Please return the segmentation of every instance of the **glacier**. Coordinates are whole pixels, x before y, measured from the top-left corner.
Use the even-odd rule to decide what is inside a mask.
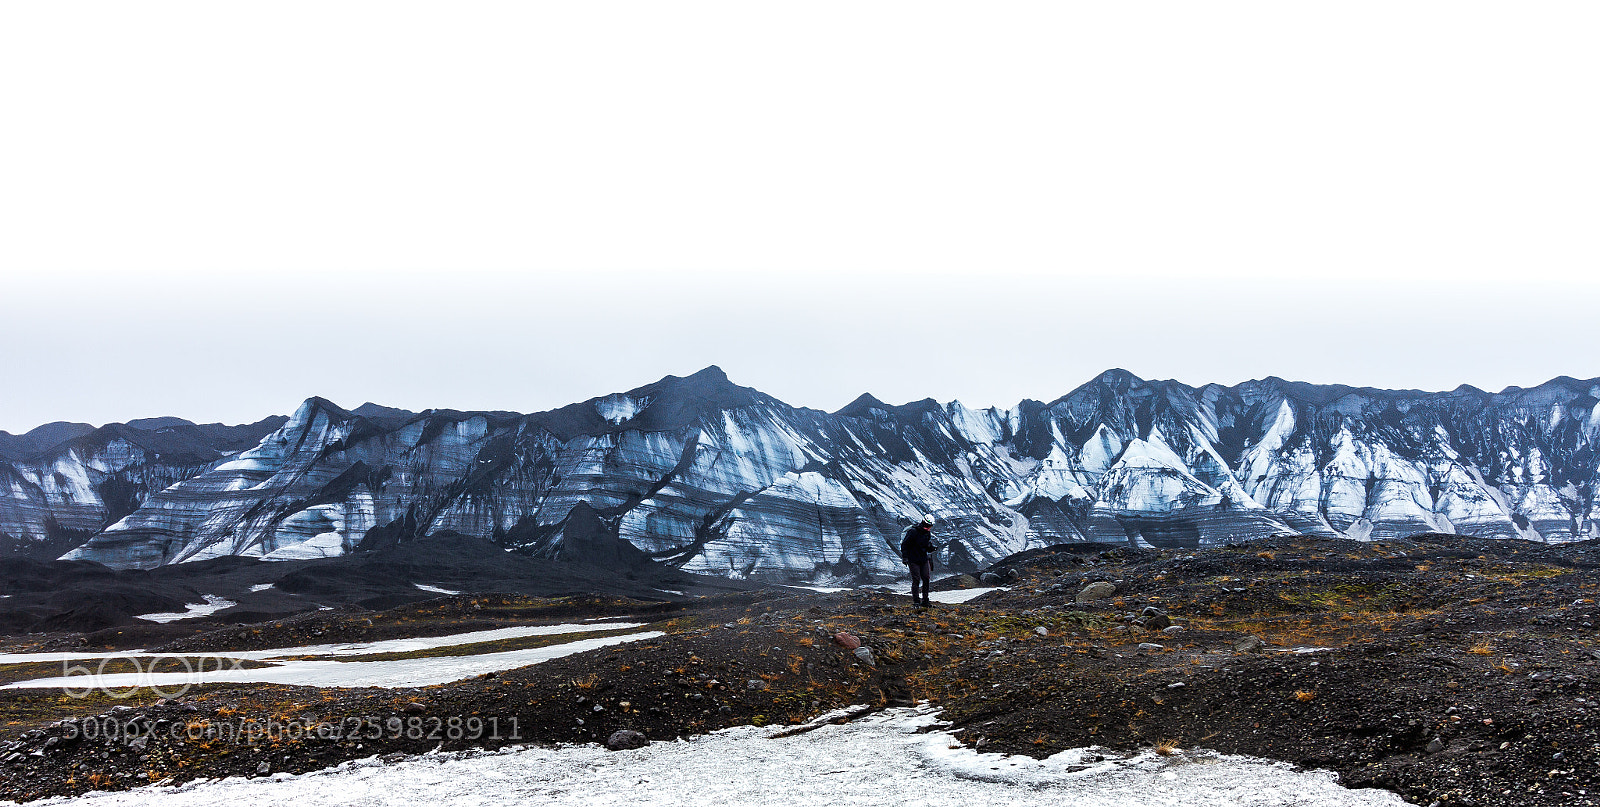
[[[1600,463],[1600,381],[1558,378],[1537,387],[1490,393],[1466,386],[1440,393],[1315,385],[1270,378],[1227,387],[1147,380],[1113,369],[1050,403],[1027,400],[1008,410],[926,400],[895,406],[865,395],[835,413],[795,407],[732,382],[716,367],[541,413],[430,411],[412,413],[368,404],[350,411],[318,397],[306,400],[292,415],[239,429],[172,464],[118,435],[86,436],[0,464],[10,495],[0,498],[0,529],[12,543],[44,542],[76,530],[61,557],[137,569],[237,554],[270,559],[332,557],[450,532],[490,539],[508,551],[625,566],[653,562],[736,579],[825,586],[887,581],[902,571],[895,551],[902,528],[924,512],[937,516],[938,564],[952,571],[972,570],[1018,551],[1066,541],[1095,541],[1136,546],[1197,547],[1292,532],[1372,541],[1431,531],[1560,543],[1600,536],[1592,506]],[[106,480],[142,479],[137,497],[109,505]]]

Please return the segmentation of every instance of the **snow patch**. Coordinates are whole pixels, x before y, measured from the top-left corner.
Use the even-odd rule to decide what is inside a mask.
[[[258,682],[321,687],[379,687],[390,688],[432,686],[486,673],[513,669],[617,644],[655,638],[665,635],[660,630],[589,639],[543,647],[467,656],[442,656],[384,661],[296,660],[282,661],[275,666],[250,669],[230,668],[223,664],[189,672],[153,673],[122,673],[51,678],[17,682],[0,688],[103,688],[152,687],[173,688],[194,684],[224,682]],[[293,649],[204,655],[213,658],[248,658],[268,661],[274,656],[301,655]]]
[[[933,592],[928,596],[932,601],[947,604],[959,604],[967,602],[991,591],[1006,591],[1009,587],[984,587],[978,588]],[[910,594],[910,582],[907,580],[883,587],[893,593],[902,594]]]
[[[1150,752],[1129,758],[1095,749],[1068,750],[1045,759],[977,753],[938,727],[936,715],[923,708],[889,710],[843,725],[829,725],[804,734],[771,740],[765,728],[739,727],[687,740],[657,742],[638,750],[610,752],[599,746],[515,747],[497,753],[427,754],[386,766],[369,757],[310,774],[220,780],[88,795],[52,804],[134,807],[207,807],[220,803],[247,803],[257,807],[339,804],[365,805],[430,803],[514,807],[530,804],[617,804],[643,802],[662,807],[725,807],[768,803],[799,807],[859,804],[880,807],[961,807],[1009,804],[1072,804],[1076,807],[1192,807],[1317,805],[1321,807],[1398,807],[1405,804],[1397,795],[1376,789],[1343,789],[1328,771],[1299,772],[1285,763],[1205,752],[1186,752],[1164,757]]]
[[[981,588],[934,592],[929,595],[929,599],[935,602],[947,604],[961,604],[993,591],[1003,591],[1008,589],[1004,587],[993,587],[991,588]]]
[[[220,596],[208,594],[204,596],[204,603],[188,604],[186,612],[168,613],[155,613],[135,616],[135,618],[155,622],[162,623],[208,615],[237,604]]]
[[[457,595],[463,593],[460,591],[447,589],[439,587],[418,583],[412,584],[418,589],[423,591],[448,595]]]

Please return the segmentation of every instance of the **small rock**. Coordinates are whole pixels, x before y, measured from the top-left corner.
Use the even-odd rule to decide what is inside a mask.
[[[1447,747],[1440,737],[1434,737],[1429,743],[1426,748],[1426,753],[1435,754],[1442,752]]]
[[[1044,637],[1049,636],[1049,630],[1044,626],[1038,626],[1033,629],[1034,634]]]
[[[1175,683],[1169,684],[1167,688],[1172,689],[1179,689],[1187,687],[1185,682],[1173,682]]]
[[[1140,614],[1145,617],[1154,617],[1162,614],[1162,611],[1154,606],[1146,606]]]
[[[984,572],[979,577],[980,582],[989,586],[997,586],[1004,582],[1003,578],[999,575],[993,572]]]
[[[427,711],[426,705],[417,701],[409,701],[401,707],[402,711],[408,714],[421,714]]]
[[[747,679],[747,690],[754,691],[765,691],[768,687],[766,682],[760,679]]]
[[[1102,581],[1089,584],[1077,594],[1076,601],[1081,603],[1102,600],[1111,598],[1116,593],[1116,586],[1111,583]]]
[[[1163,650],[1164,646],[1159,644],[1144,642],[1146,643],[1140,643],[1137,647],[1139,650],[1151,652]]]
[[[1173,624],[1170,618],[1163,614],[1156,614],[1146,618],[1144,622],[1144,626],[1147,630],[1156,631],[1164,630]]]
[[[876,665],[875,657],[872,651],[869,647],[862,646],[854,649],[854,654],[860,661],[868,666],[875,667]]]
[[[258,766],[256,770],[257,775],[264,776],[270,772],[270,762],[263,761]]]
[[[1233,649],[1238,652],[1252,652],[1261,649],[1266,644],[1258,637],[1251,635],[1236,640],[1233,644]]]
[[[841,632],[833,635],[834,642],[846,650],[854,650],[861,647],[861,643],[860,639],[853,635],[845,632]]]
[[[1169,635],[1175,635],[1184,631],[1184,627],[1180,625],[1170,625],[1163,628],[1162,633]]]
[[[614,732],[608,739],[606,743],[608,750],[617,751],[641,748],[648,745],[649,741],[643,733],[633,730],[625,729]]]

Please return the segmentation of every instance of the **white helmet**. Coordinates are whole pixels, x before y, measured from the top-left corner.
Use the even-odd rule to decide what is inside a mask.
[[[935,517],[931,514],[927,514],[922,517],[921,522],[923,525],[932,526],[935,522]]]

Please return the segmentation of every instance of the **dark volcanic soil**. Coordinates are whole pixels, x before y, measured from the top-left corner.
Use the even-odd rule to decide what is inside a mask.
[[[12,634],[11,646],[45,650],[70,650],[75,645],[120,649],[154,647],[224,625],[261,623],[332,608],[373,612],[439,597],[436,591],[417,588],[418,584],[455,591],[491,591],[546,597],[587,594],[665,601],[751,588],[748,584],[686,573],[660,564],[620,560],[609,566],[511,553],[487,540],[447,532],[392,547],[340,557],[272,562],[236,555],[151,569],[116,570],[89,561],[46,561],[0,557],[0,628],[0,635]],[[207,616],[160,623],[137,619],[140,614],[184,612],[187,603],[201,603],[204,593],[219,596],[235,604]],[[597,554],[606,547],[586,547]]]
[[[601,741],[623,727],[663,740],[741,723],[790,724],[840,705],[937,702],[962,738],[984,750],[1046,755],[1067,747],[1203,747],[1333,769],[1351,786],[1385,787],[1420,805],[1591,805],[1600,780],[1600,698],[1594,542],[1557,547],[1439,535],[1374,544],[1304,538],[1196,551],[1159,551],[1070,544],[1016,556],[993,569],[1010,587],[962,605],[913,610],[907,598],[874,592],[814,595],[774,589],[662,604],[593,597],[544,602],[498,595],[465,596],[374,614],[327,613],[193,637],[170,650],[219,649],[477,629],[485,626],[629,614],[669,632],[663,637],[446,685],[404,690],[323,690],[265,685],[207,686],[169,702],[138,694],[107,714],[111,701],[73,701],[56,692],[13,692],[0,697],[10,742],[0,747],[0,797],[23,799],[200,777],[318,769],[351,758],[531,742]],[[834,642],[836,632],[853,634],[874,651],[875,668]],[[1115,586],[1109,598],[1078,604],[1078,593],[1097,580]],[[241,726],[281,732],[253,738]],[[967,578],[942,581],[945,588],[976,584]]]

